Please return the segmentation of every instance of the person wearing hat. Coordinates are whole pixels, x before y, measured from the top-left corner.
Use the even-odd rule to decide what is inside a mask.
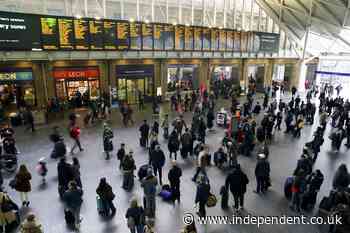
[[[136,168],[135,162],[133,158],[133,151],[131,150],[130,149],[129,154],[125,155],[124,160],[123,158],[121,166],[124,174],[123,179],[123,183],[122,188],[123,188],[128,191],[130,191],[132,188],[134,184],[134,171]]]
[[[259,154],[258,157],[258,159],[255,170],[255,174],[257,183],[256,193],[264,193],[267,189],[267,185],[270,174],[270,165],[267,159],[266,158],[265,154]]]
[[[36,221],[36,218],[34,214],[32,213],[30,213],[27,217],[25,221],[22,223],[21,228],[21,233],[43,233],[42,227],[41,224]]]
[[[144,195],[144,201],[145,213],[147,217],[153,218],[155,217],[156,203],[156,195],[158,182],[156,176],[153,175],[153,171],[150,167],[147,171],[147,176],[142,179],[141,183],[141,187],[143,187]]]
[[[169,171],[168,174],[168,178],[170,185],[171,190],[174,202],[177,200],[180,204],[180,179],[182,175],[182,171],[180,167],[178,166],[176,161],[174,159],[172,162],[172,167]]]
[[[154,150],[151,153],[150,160],[150,164],[152,164],[154,170],[154,174],[157,175],[158,173],[159,177],[159,182],[161,186],[162,184],[162,167],[164,166],[165,162],[165,156],[163,151],[161,150],[160,145],[156,145]]]
[[[75,222],[75,226],[78,230],[79,228],[79,226],[82,219],[80,217],[80,211],[83,200],[82,198],[83,194],[83,193],[82,189],[80,189],[75,181],[70,181],[68,187],[69,187],[67,191],[63,194],[63,199],[65,203],[68,210],[72,212],[74,216]]]

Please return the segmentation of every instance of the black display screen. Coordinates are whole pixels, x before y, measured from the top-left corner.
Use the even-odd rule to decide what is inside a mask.
[[[153,48],[153,26],[154,25],[150,24],[143,23],[142,26],[142,49],[145,50],[152,50]]]
[[[117,22],[117,46],[119,50],[125,50],[129,49],[129,22]]]
[[[73,18],[58,18],[59,39],[59,47],[64,50],[73,50],[74,48],[75,43],[74,36],[74,31]]]
[[[203,36],[203,50],[205,51],[209,51],[211,48],[211,30],[208,28],[203,28],[202,34]]]
[[[187,27],[186,25],[185,30],[185,50],[194,50],[194,31],[193,27]]]
[[[164,40],[164,49],[167,50],[174,50],[174,35],[175,31],[174,30],[174,26],[172,25],[164,25],[164,29],[162,33],[162,37]]]
[[[202,49],[202,28],[194,28],[194,49],[197,51],[201,51]]]
[[[78,50],[88,50],[89,48],[89,23],[87,19],[75,19],[74,21],[74,25],[75,43],[75,48]]]
[[[0,50],[24,50],[41,49],[40,36],[40,30],[39,17],[34,15],[20,14],[4,12],[0,12]]]
[[[41,20],[41,37],[42,45],[43,49],[48,50],[57,50],[59,49],[58,44],[58,30],[57,19],[53,17],[41,17],[40,22]]]
[[[175,27],[175,49],[178,50],[184,50],[185,44],[185,38],[184,40],[185,34],[185,27],[181,25],[179,25]]]
[[[90,40],[90,48],[93,50],[102,50],[104,47],[103,35],[104,24],[102,20],[93,20],[89,21]]]
[[[157,24],[156,24],[153,26],[154,30],[153,28],[154,45],[154,50],[164,50],[164,40],[162,36],[163,31],[164,29],[163,25]]]
[[[104,24],[104,32],[103,37],[104,45],[104,49],[109,50],[115,50],[117,49],[116,44],[116,22],[112,21],[106,21],[105,19]]]

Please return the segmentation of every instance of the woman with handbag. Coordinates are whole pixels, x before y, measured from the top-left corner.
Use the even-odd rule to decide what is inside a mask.
[[[20,193],[20,196],[22,203],[23,206],[27,206],[28,207],[30,203],[28,199],[28,194],[31,190],[31,186],[30,181],[32,177],[30,173],[24,164],[22,164],[19,169],[19,171],[16,175],[15,180],[15,190]]]
[[[127,211],[126,214],[127,223],[128,227],[129,228],[131,233],[143,233],[144,229],[145,221],[144,209],[140,206],[138,206],[138,203],[136,199],[134,199],[131,201],[130,208],[129,207]]]
[[[111,216],[114,216],[116,212],[116,209],[113,203],[114,197],[115,199],[115,195],[113,192],[112,188],[107,182],[105,177],[104,177],[100,179],[100,182],[96,190],[96,192],[99,196],[101,199],[103,204],[104,214],[108,217],[111,210]]]

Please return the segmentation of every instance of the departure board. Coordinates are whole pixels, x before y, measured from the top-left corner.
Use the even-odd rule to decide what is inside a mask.
[[[153,26],[154,25],[150,24],[143,23],[142,26],[142,49],[145,50],[152,50],[153,48]]]
[[[185,44],[184,46],[185,40],[184,41],[185,32],[185,27],[181,25],[179,25],[175,27],[175,50],[184,50]]]
[[[140,50],[141,48],[142,41],[141,36],[142,36],[141,29],[141,23],[137,23],[134,22],[130,23],[130,49],[135,50]]]
[[[58,34],[57,19],[52,17],[41,17],[41,41],[43,49],[48,50],[58,50]]]
[[[202,49],[202,28],[198,27],[195,27],[194,30],[194,50],[199,51],[203,50]]]
[[[194,28],[192,27],[187,27],[186,25],[185,30],[185,50],[191,51],[194,50]]]
[[[247,51],[248,45],[248,32],[241,32],[241,52],[249,52]]]
[[[74,40],[74,31],[73,18],[58,18],[59,39],[59,47],[64,50],[73,50],[74,48],[75,41]]]
[[[162,37],[163,29],[164,31],[164,26],[160,24],[154,24],[153,27],[153,34],[154,46],[154,50],[164,50],[164,41]]]
[[[129,22],[117,22],[117,46],[118,50],[125,50],[129,49],[129,34],[130,30],[129,26]]]
[[[236,52],[240,52],[241,50],[241,38],[240,40],[241,33],[237,31],[235,32],[234,33],[234,51]]]
[[[233,51],[234,41],[234,31],[228,30],[226,32],[226,51]]]
[[[217,29],[213,29],[215,28],[211,29],[211,50],[214,51],[218,51],[219,49],[219,30]]]
[[[104,22],[101,20],[90,20],[89,22],[90,40],[90,48],[93,50],[102,50],[104,47],[104,39],[103,41],[104,35]]]
[[[226,31],[224,30],[219,30],[219,50],[221,51],[225,51],[226,49]]]
[[[211,30],[208,28],[203,28],[202,33],[203,47],[203,51],[209,51],[211,48]]]
[[[174,36],[175,30],[173,25],[164,25],[164,29],[162,33],[162,37],[164,40],[164,49],[167,50],[174,50]]]
[[[114,21],[104,20],[103,23],[103,41],[104,49],[107,50],[115,50],[117,49],[116,44],[116,22]]]
[[[88,50],[89,48],[89,23],[87,19],[74,19],[74,26],[75,44],[75,48],[78,50]]]

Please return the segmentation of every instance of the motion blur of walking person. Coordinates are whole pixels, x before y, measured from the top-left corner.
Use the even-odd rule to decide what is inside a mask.
[[[103,141],[104,151],[106,156],[105,159],[108,160],[110,159],[110,152],[114,151],[113,150],[113,142],[112,140],[114,136],[112,129],[109,127],[107,123],[104,123],[103,128]]]

